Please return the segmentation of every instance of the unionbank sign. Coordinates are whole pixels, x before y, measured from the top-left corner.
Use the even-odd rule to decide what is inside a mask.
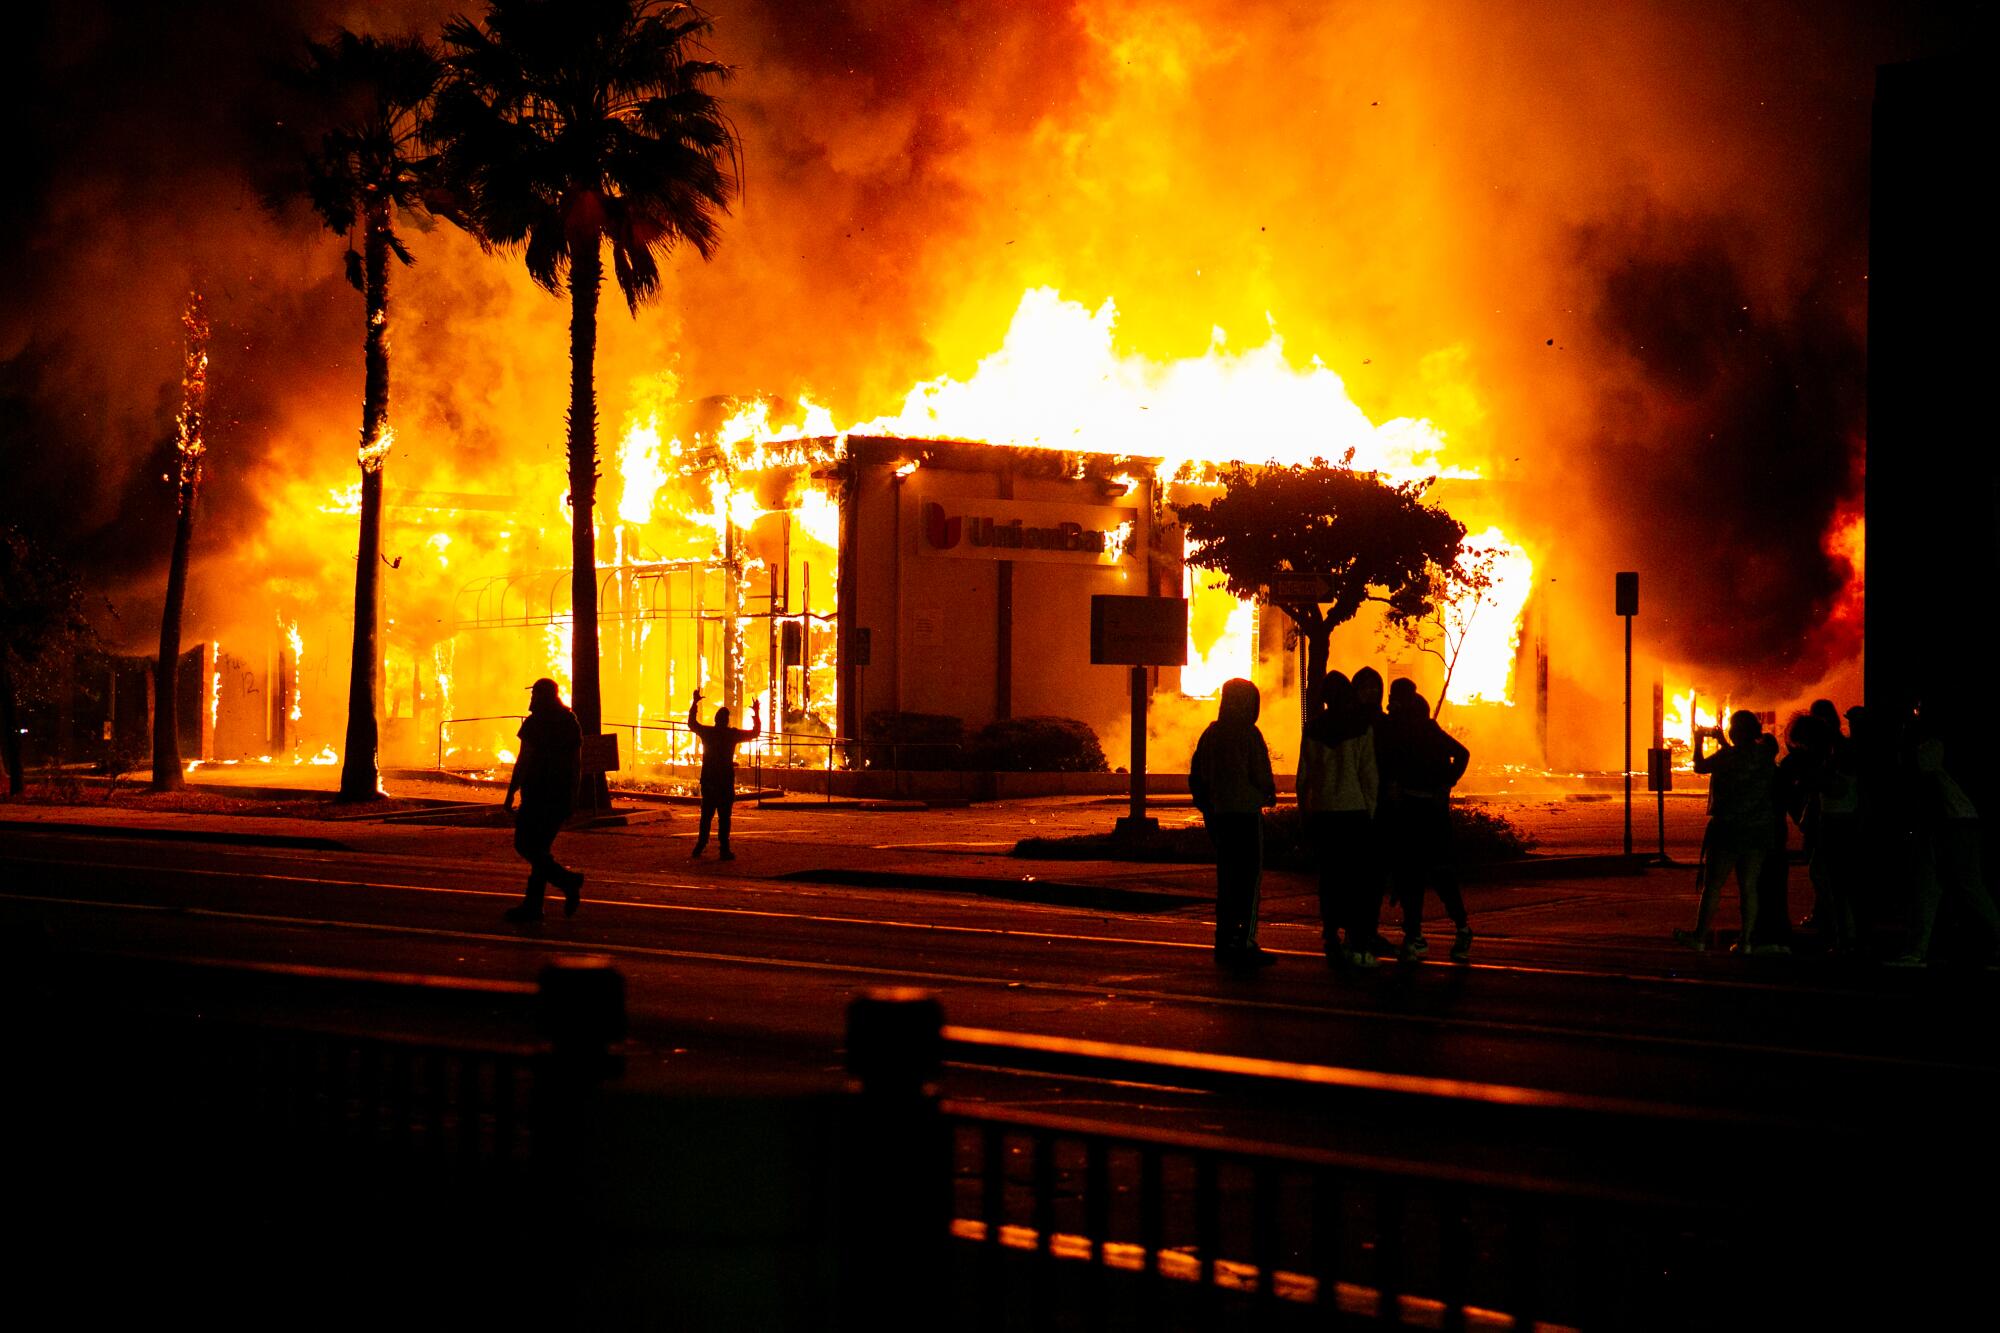
[[[1135,510],[1110,507],[946,497],[921,498],[921,550],[928,555],[957,558],[1049,561],[1098,565],[1116,563],[1125,554],[1136,517]]]

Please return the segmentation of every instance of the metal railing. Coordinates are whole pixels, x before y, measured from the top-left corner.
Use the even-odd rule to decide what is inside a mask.
[[[107,953],[30,954],[17,985],[45,993],[71,1013],[115,1013],[119,1029],[140,1046],[174,1053],[154,1078],[155,1090],[201,1118],[205,1131],[227,1138],[303,1141],[472,1165],[528,1162],[548,1142],[580,1090],[598,1084],[621,1068],[613,1049],[625,1028],[623,979],[605,958],[574,955],[554,958],[535,984],[260,963]]]
[[[943,1100],[936,1103],[951,1186],[934,1220],[949,1236],[956,1311],[973,1328],[1103,1328],[1111,1311],[1136,1312],[1133,1328],[1325,1325],[1352,1319],[1443,1328],[1630,1325],[1689,1297],[1688,1284],[1729,1268],[1726,1217],[1699,1193],[1590,1177],[1558,1179],[1379,1158]],[[1485,1141],[1597,1145],[1628,1163],[1643,1144],[1651,1180],[1696,1181],[1708,1173],[1675,1171],[1672,1161],[1701,1162],[1751,1122],[1630,1101],[944,1026],[934,999],[907,992],[863,996],[849,1013],[850,1066],[862,1078],[916,1088],[948,1064],[1236,1094],[1261,1111],[1300,1110],[1314,1126],[1385,1122],[1427,1149],[1443,1135],[1474,1129]]]
[[[738,772],[749,771],[751,791],[766,792],[764,776],[766,768],[792,773],[815,772],[822,774],[822,797],[830,803],[834,793],[836,771],[882,771],[890,775],[892,797],[914,792],[913,773],[955,773],[955,795],[966,795],[968,778],[958,761],[964,750],[960,742],[890,742],[786,732],[766,732],[740,754]],[[694,767],[700,763],[700,741],[684,722],[669,721],[652,723],[607,721],[601,724],[605,730],[629,733],[632,745],[620,758],[629,763],[660,763],[670,767]],[[519,714],[443,718],[437,723],[436,748],[438,771],[445,771],[446,729],[454,724],[517,720]],[[666,744],[649,752],[641,747],[641,738],[648,733],[665,733]],[[912,762],[920,757],[934,762]]]

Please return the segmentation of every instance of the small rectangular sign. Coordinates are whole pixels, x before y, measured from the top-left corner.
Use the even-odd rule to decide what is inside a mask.
[[[1310,601],[1316,604],[1332,600],[1334,595],[1331,576],[1323,573],[1293,571],[1273,575],[1265,585],[1265,595],[1269,602],[1301,602]]]
[[[1620,616],[1636,616],[1639,612],[1639,577],[1637,572],[1617,572],[1615,576],[1615,590],[1616,614]]]
[[[1156,666],[1180,666],[1186,663],[1188,624],[1188,602],[1180,598],[1098,594],[1091,598],[1091,662],[1097,664]]]
[[[1647,791],[1666,792],[1673,790],[1672,781],[1671,751],[1665,748],[1650,748],[1647,753],[1648,762]]]
[[[581,770],[586,773],[616,771],[620,768],[617,737],[615,733],[604,733],[594,736],[583,737],[581,748]]]

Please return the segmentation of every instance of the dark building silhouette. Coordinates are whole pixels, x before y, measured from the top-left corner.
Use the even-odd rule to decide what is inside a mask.
[[[1868,341],[1866,500],[1865,692],[1872,714],[1884,721],[1919,701],[1953,739],[1947,759],[2000,752],[2000,713],[1978,698],[1991,690],[1986,642],[1994,589],[2000,585],[2000,494],[1988,404],[1996,297],[1990,249],[1991,214],[1977,199],[1984,193],[1991,140],[1990,92],[1970,60],[1932,59],[1879,69],[1873,115]],[[1959,762],[1953,768],[1982,812],[1994,811],[1990,765]]]

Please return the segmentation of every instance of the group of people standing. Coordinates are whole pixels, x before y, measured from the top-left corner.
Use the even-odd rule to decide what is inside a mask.
[[[1863,705],[1846,710],[1847,730],[1833,701],[1820,699],[1786,725],[1784,755],[1753,712],[1735,712],[1727,727],[1696,731],[1694,770],[1709,777],[1709,814],[1699,871],[1700,897],[1694,929],[1674,931],[1676,941],[1697,950],[1707,950],[1722,888],[1735,879],[1741,919],[1736,951],[1750,956],[1791,952],[1789,906],[1790,826],[1798,827],[1814,900],[1807,924],[1836,958],[1858,954],[1869,919],[1886,915],[1903,930],[1903,948],[1882,958],[1890,966],[1919,967],[1930,962],[1940,908],[1949,901],[1963,923],[1976,927],[1989,960],[2000,960],[2000,917],[1982,877],[1978,810],[1947,768],[1942,731],[1918,713],[1889,729],[1876,728]]]
[[[1455,929],[1451,958],[1467,961],[1473,937],[1452,864],[1449,793],[1468,767],[1469,752],[1438,725],[1412,680],[1400,678],[1390,687],[1385,711],[1381,673],[1365,666],[1352,677],[1330,670],[1309,690],[1296,785],[1301,831],[1317,865],[1324,950],[1329,963],[1339,969],[1373,969],[1392,948],[1402,961],[1415,962],[1429,951],[1421,924],[1424,893],[1434,891]],[[1238,678],[1225,683],[1216,721],[1203,733],[1190,764],[1190,791],[1215,844],[1218,889],[1215,955],[1219,965],[1239,970],[1261,968],[1272,960],[1256,941],[1262,858],[1262,811],[1278,800],[1267,746],[1256,726],[1261,700],[1254,683]],[[1401,909],[1402,942],[1397,947],[1380,934],[1380,913],[1385,890],[1393,890]]]

